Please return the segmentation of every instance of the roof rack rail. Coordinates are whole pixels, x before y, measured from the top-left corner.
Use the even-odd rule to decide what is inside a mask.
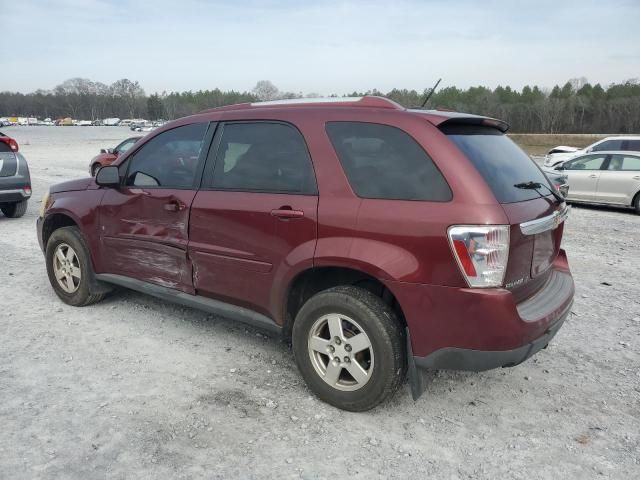
[[[204,113],[233,110],[241,110],[255,108],[282,107],[309,106],[345,106],[358,107],[379,108],[399,110],[404,110],[405,108],[394,101],[384,97],[376,96],[365,96],[361,97],[338,97],[288,99],[230,105],[205,110],[199,113]]]

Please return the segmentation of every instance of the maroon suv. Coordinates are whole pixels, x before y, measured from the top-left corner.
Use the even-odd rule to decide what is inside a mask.
[[[63,302],[81,307],[98,301],[116,284],[182,304],[275,330],[291,340],[298,367],[311,389],[324,401],[348,410],[371,409],[394,392],[408,374],[414,398],[423,392],[421,369],[449,369],[480,370],[517,365],[547,345],[563,323],[573,302],[574,284],[560,243],[568,208],[539,169],[504,133],[508,126],[501,121],[467,114],[406,109],[383,98],[270,102],[222,107],[174,121],[149,135],[93,177],[51,186],[37,228],[51,284]]]

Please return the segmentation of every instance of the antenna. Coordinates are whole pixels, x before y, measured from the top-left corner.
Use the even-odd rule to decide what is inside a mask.
[[[424,108],[428,101],[431,97],[440,83],[442,79],[440,78],[432,88],[424,100],[421,106],[421,108]]]

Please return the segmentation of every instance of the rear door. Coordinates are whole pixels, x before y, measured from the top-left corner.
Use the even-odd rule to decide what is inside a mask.
[[[317,216],[318,196],[312,163],[302,134],[291,124],[263,121],[229,122],[219,128],[208,161],[202,187],[195,197],[191,211],[189,242],[189,252],[194,268],[194,287],[198,293],[235,303],[272,316],[279,300],[271,297],[273,283],[286,277],[289,270],[295,265],[312,265],[317,235]]]
[[[186,253],[188,241],[189,211],[199,182],[206,153],[208,123],[193,123],[162,132],[140,147],[120,168],[125,171],[122,187],[106,189],[99,211],[101,228],[102,262],[105,272],[122,275],[192,293],[192,269]]]
[[[640,189],[640,156],[629,154],[613,154],[610,158],[605,170],[600,173],[600,177],[597,188],[596,201],[600,202],[624,205],[631,205],[634,196]]]
[[[595,201],[598,182],[600,178],[602,168],[607,158],[607,154],[590,154],[564,163],[564,171],[567,175],[569,183],[569,190],[568,199],[572,200],[591,201]]]

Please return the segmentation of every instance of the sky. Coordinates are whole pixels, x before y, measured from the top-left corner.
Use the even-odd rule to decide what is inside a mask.
[[[147,93],[204,89],[251,90],[259,80],[271,80],[280,90],[328,95],[375,89],[386,92],[393,88],[424,90],[443,77],[442,86],[509,86],[519,89],[528,84],[549,88],[575,77],[585,77],[592,83],[607,84],[640,77],[640,0],[579,1],[407,0],[368,1],[240,0],[226,2],[199,0],[60,0],[54,1],[0,0],[0,29],[3,41],[0,50],[0,90],[27,92],[53,88],[68,78],[81,77],[109,84],[123,77],[139,81]]]

